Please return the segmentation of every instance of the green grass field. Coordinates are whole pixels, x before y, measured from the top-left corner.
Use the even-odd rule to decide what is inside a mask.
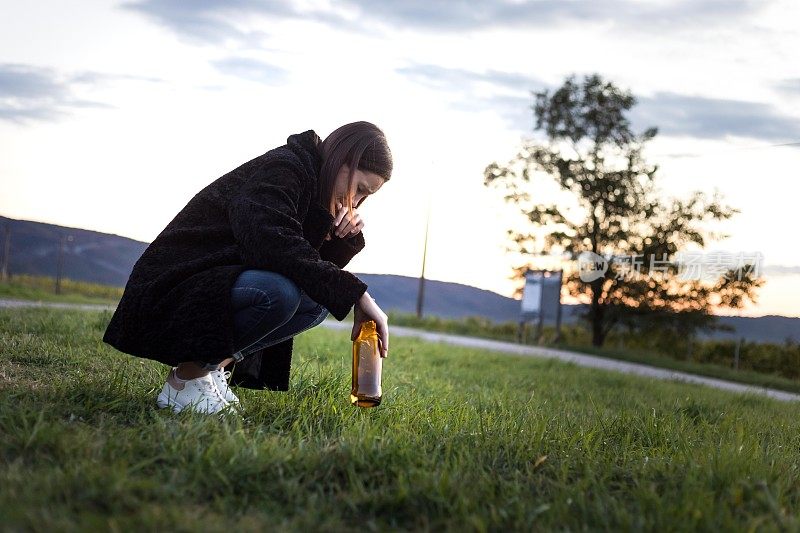
[[[610,359],[645,364],[651,366],[752,385],[771,388],[800,394],[800,380],[787,377],[776,373],[744,369],[735,370],[729,365],[682,359],[674,352],[669,355],[643,347],[623,349],[609,344],[600,348],[591,346],[587,341],[580,343],[580,338],[587,335],[585,327],[578,325],[564,327],[567,342],[546,342],[543,346],[593,355]],[[462,319],[452,319],[430,316],[419,319],[414,314],[394,312],[389,312],[390,324],[452,334],[486,338],[508,342],[517,342],[517,324],[510,322],[495,324],[482,317],[470,317]],[[789,360],[784,363],[796,368],[800,360]],[[537,345],[533,335],[529,336],[527,344]],[[555,328],[545,328],[549,336],[553,336]],[[774,357],[779,358],[777,352]]]
[[[602,357],[614,360],[618,360],[644,364],[655,367],[683,372],[761,387],[765,387],[800,394],[800,380],[791,379],[778,375],[765,373],[749,370],[736,370],[729,367],[711,363],[703,363],[676,359],[641,349],[594,348],[589,346],[575,346],[565,345],[558,348]]]
[[[66,278],[62,280],[60,295],[54,292],[55,278],[44,276],[36,276],[24,274],[18,274],[13,276],[11,280],[0,280],[0,298],[29,300],[45,302],[84,303],[116,305],[123,294],[123,288],[77,281]]]
[[[0,310],[0,530],[254,530],[436,530],[471,531],[526,530],[791,530],[800,530],[800,404],[592,370],[558,362],[492,354],[395,337],[384,370],[384,402],[374,410],[350,406],[350,333],[317,328],[297,336],[290,392],[239,390],[244,414],[221,418],[157,410],[154,400],[167,371],[164,365],[120,354],[100,341],[110,312],[39,309]]]
[[[551,347],[580,352],[612,359],[640,363],[656,367],[680,371],[757,386],[768,387],[800,394],[800,381],[776,373],[744,369],[736,370],[724,365],[707,362],[684,360],[641,347],[625,349],[611,347],[595,348],[580,340],[587,334],[580,326],[565,327],[565,336],[572,341],[557,344],[547,343]],[[54,294],[54,278],[45,276],[15,275],[11,281],[0,281],[0,298],[8,298],[48,302],[105,304],[115,306],[123,292],[123,288],[64,279],[62,285],[62,294]],[[471,317],[457,320],[431,316],[418,319],[415,314],[389,311],[391,324],[447,333],[486,338],[516,343],[517,325],[512,322],[495,324],[485,318]],[[794,359],[784,363],[794,368],[797,364]],[[527,338],[528,343],[534,345],[534,339]],[[546,328],[549,336],[553,332]]]

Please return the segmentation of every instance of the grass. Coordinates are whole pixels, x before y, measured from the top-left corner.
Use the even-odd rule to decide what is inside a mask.
[[[576,342],[567,342],[557,343],[547,342],[543,346],[593,355],[615,360],[620,360],[644,364],[655,367],[684,372],[756,386],[772,388],[789,392],[800,393],[800,381],[775,374],[733,368],[717,364],[680,359],[660,354],[644,348],[623,348],[608,346],[599,348]],[[445,319],[437,317],[426,317],[419,319],[415,314],[392,312],[389,320],[390,324],[417,328],[453,334],[485,338],[509,342],[517,342],[517,325],[511,322],[496,324],[480,317],[469,317],[465,319]],[[576,326],[565,327],[567,337],[575,337]],[[525,344],[537,346],[536,342],[530,337]],[[554,333],[551,328],[547,328],[548,335],[552,337]]]
[[[620,360],[644,364],[657,367],[700,375],[729,381],[781,390],[800,394],[800,381],[787,378],[779,375],[769,374],[748,370],[738,370],[725,366],[709,363],[702,363],[676,359],[639,349],[599,348],[589,346],[569,345],[563,345],[556,348],[579,352],[615,360]]]
[[[752,385],[800,393],[800,381],[775,374],[740,369],[736,370],[717,364],[679,359],[660,354],[643,348],[625,349],[610,347],[597,348],[578,342],[550,344],[551,347],[595,355],[611,359],[628,361]],[[55,281],[53,277],[24,275],[14,275],[10,281],[0,281],[0,298],[8,298],[50,302],[116,305],[122,294],[123,288],[66,279],[62,279],[62,294],[56,295],[53,289]],[[516,342],[517,325],[513,322],[497,324],[476,316],[460,320],[445,319],[437,317],[425,317],[419,320],[414,314],[391,311],[389,315],[391,324],[456,334]],[[566,336],[571,338],[579,335],[565,325]],[[547,334],[552,337],[552,328],[546,328]],[[528,343],[534,345],[533,339],[528,338]]]
[[[110,312],[36,309],[0,310],[0,519],[5,529],[60,530],[235,530],[436,530],[467,531],[530,530],[800,530],[800,404],[582,368],[566,363],[486,353],[397,337],[384,367],[384,402],[372,410],[349,405],[349,332],[315,328],[297,337],[289,392],[239,390],[244,416],[218,418],[157,410],[153,401],[164,380],[166,366],[118,353],[100,340]]]
[[[0,280],[0,298],[30,300],[42,302],[61,302],[68,303],[117,305],[122,295],[123,288],[77,281],[69,279],[62,279],[60,295],[55,293],[55,279],[51,277],[22,274],[16,274],[9,280]]]

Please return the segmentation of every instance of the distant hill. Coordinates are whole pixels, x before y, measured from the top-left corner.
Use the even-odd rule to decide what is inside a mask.
[[[0,216],[0,257],[3,249],[4,224],[11,228],[10,273],[56,276],[58,250],[61,235],[71,235],[73,239],[64,244],[63,276],[71,279],[124,287],[134,264],[149,244],[117,235],[32,221],[12,219]],[[423,314],[448,318],[462,318],[468,316],[479,316],[500,322],[518,320],[520,301],[483,289],[456,283],[426,279]],[[713,338],[735,338],[740,336],[752,341],[781,343],[788,337],[800,342],[800,318],[777,316],[753,317],[719,317],[720,322],[735,327],[735,333],[714,332]],[[369,286],[370,293],[385,311],[392,310],[415,313],[419,279],[400,275],[354,273]],[[563,305],[563,323],[574,323],[582,309],[581,305]]]
[[[461,318],[472,315],[483,316],[500,322],[517,320],[521,302],[494,292],[456,283],[425,279],[423,314],[439,316],[445,318]],[[415,313],[419,286],[419,278],[386,274],[354,273],[368,285],[370,294],[385,311],[394,310]]]
[[[13,219],[0,216],[0,256],[2,256],[5,236],[3,227],[7,224],[11,231],[9,271],[13,273],[24,273],[33,275],[56,276],[59,246],[62,235],[72,236],[73,240],[64,242],[64,250],[62,276],[71,279],[124,287],[134,264],[147,247],[147,243],[112,234],[39,222]]]

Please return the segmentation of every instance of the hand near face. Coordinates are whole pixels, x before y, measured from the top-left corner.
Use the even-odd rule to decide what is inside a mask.
[[[331,231],[341,238],[348,238],[353,236],[362,230],[365,224],[354,207],[352,215],[348,214],[347,208],[340,203],[342,202],[337,202],[337,214],[334,220],[334,229]],[[330,241],[331,237],[329,233],[324,239]]]

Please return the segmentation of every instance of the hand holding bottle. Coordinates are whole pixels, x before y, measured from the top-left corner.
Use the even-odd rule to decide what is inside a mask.
[[[388,357],[389,340],[388,327],[388,317],[378,306],[374,299],[365,291],[354,307],[354,323],[351,334],[351,341],[355,341],[358,336],[361,329],[361,324],[366,321],[371,320],[375,321],[380,347],[380,355],[384,358]]]

